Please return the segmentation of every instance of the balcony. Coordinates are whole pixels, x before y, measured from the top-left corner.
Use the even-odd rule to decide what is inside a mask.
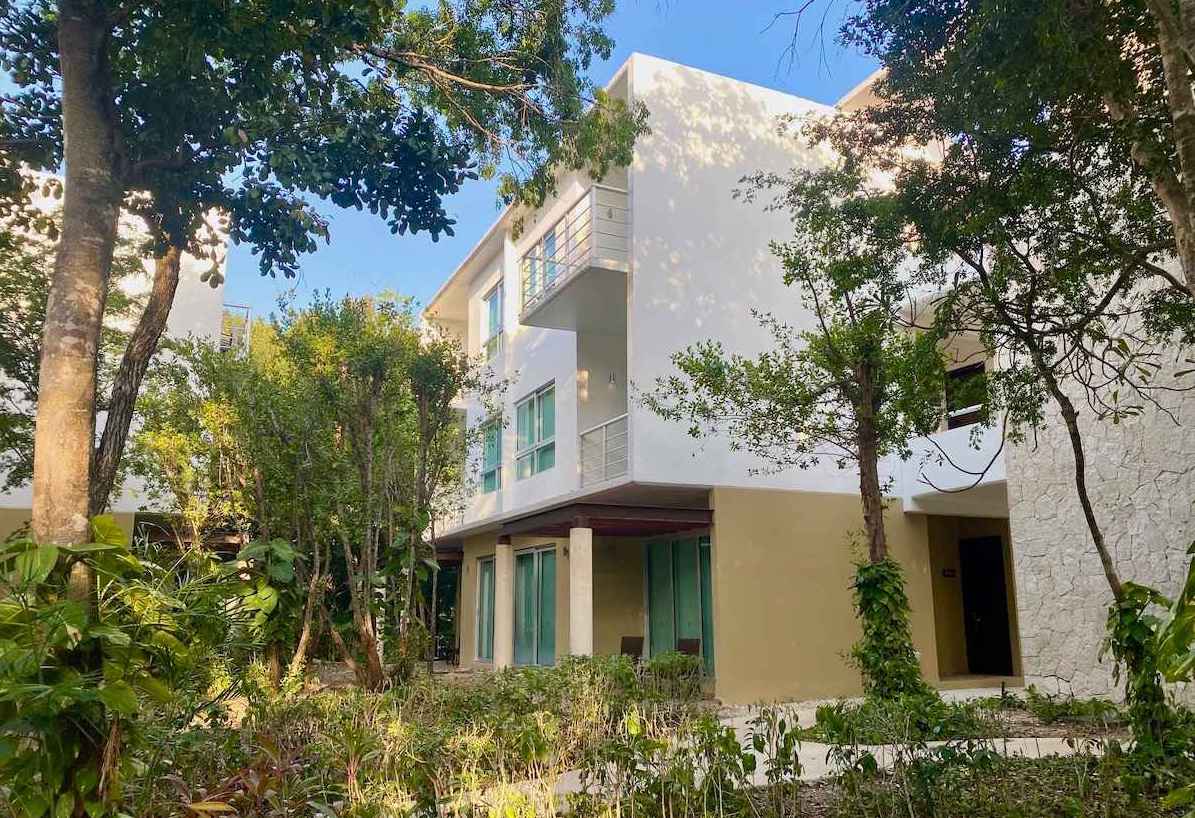
[[[521,323],[539,327],[580,331],[587,330],[608,333],[624,332],[626,325],[626,277],[629,270],[629,238],[630,224],[629,199],[626,190],[594,184],[567,212],[559,221],[549,227],[523,256],[521,262]]]
[[[999,427],[985,427],[972,424],[951,428],[911,442],[912,456],[901,463],[904,510],[920,513],[991,517],[1008,517],[1005,461],[1003,449],[1003,429]]]
[[[628,415],[624,414],[582,432],[579,436],[580,470],[581,487],[583,488],[625,475],[628,471],[629,455]]]

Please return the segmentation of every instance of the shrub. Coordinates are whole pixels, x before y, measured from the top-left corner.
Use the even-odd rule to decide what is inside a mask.
[[[902,570],[894,560],[887,558],[879,562],[861,562],[857,564],[856,576],[853,588],[856,612],[863,633],[851,652],[851,659],[862,675],[864,691],[868,696],[889,699],[913,695],[929,695],[932,691],[922,678],[919,660],[912,644],[909,602],[905,590]]]
[[[831,744],[846,745],[868,745],[993,737],[1001,735],[1001,726],[991,709],[978,702],[948,702],[935,695],[914,695],[891,699],[867,698],[859,702],[838,702],[817,707],[815,725],[804,733],[807,738]]]
[[[1024,705],[1026,710],[1044,724],[1067,723],[1102,723],[1107,725],[1123,722],[1124,718],[1119,708],[1109,700],[1098,698],[1077,698],[1072,695],[1056,695],[1041,692],[1031,684],[1026,691]]]
[[[653,657],[643,664],[641,674],[642,693],[647,698],[655,700],[692,701],[701,697],[704,678],[704,667],[700,657],[669,651]]]

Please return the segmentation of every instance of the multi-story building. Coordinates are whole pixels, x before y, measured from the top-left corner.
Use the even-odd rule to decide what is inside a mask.
[[[469,422],[487,427],[477,492],[460,521],[437,537],[442,558],[461,560],[458,628],[461,663],[478,667],[552,663],[566,653],[660,652],[683,647],[700,651],[723,701],[847,694],[858,689],[858,677],[842,658],[858,634],[850,593],[853,569],[852,533],[862,528],[857,475],[828,461],[808,470],[757,475],[760,463],[719,437],[697,440],[642,406],[635,395],[674,370],[669,356],[695,341],[718,338],[729,351],[754,354],[772,345],[750,312],[765,310],[798,328],[812,325],[797,293],[787,288],[767,243],[791,229],[786,217],[732,197],[743,175],[826,161],[777,130],[777,116],[810,117],[834,112],[828,106],[636,53],[608,85],[611,93],[647,103],[652,131],[635,146],[633,163],[596,183],[581,174],[563,178],[557,195],[536,213],[502,215],[429,303],[426,319],[455,334],[510,382],[502,419],[485,418],[477,404],[468,408]],[[886,519],[893,553],[906,568],[915,637],[926,678],[949,685],[1020,679],[1022,672],[1005,469],[998,430],[984,429],[973,447],[974,407],[952,406],[935,441],[962,470],[934,456],[884,464],[892,496]],[[965,378],[982,362],[960,345],[953,378]],[[849,107],[867,96],[864,88],[839,104]],[[966,473],[992,462],[980,479]]]
[[[215,341],[223,338],[222,328],[231,322],[234,327],[247,320],[247,308],[232,306],[230,315],[223,305],[224,281],[214,288],[200,278],[212,265],[211,260],[202,260],[185,253],[181,261],[180,278],[165,332],[166,338],[183,339],[192,337]],[[140,479],[130,476],[114,491],[110,511],[127,533],[132,534],[137,513],[145,510],[150,503]],[[28,483],[5,493],[0,493],[0,539],[27,525],[31,517],[32,489]],[[152,282],[153,270],[152,259],[144,262],[145,272],[125,279],[121,284],[131,295],[140,296],[148,292]],[[121,221],[122,234],[139,238],[143,234],[136,221],[129,219]],[[97,417],[97,436],[102,430],[106,414],[100,412]],[[244,344],[246,339],[244,331],[237,331],[234,336],[237,343]],[[226,273],[221,260],[221,274]],[[131,326],[121,328],[131,330]]]

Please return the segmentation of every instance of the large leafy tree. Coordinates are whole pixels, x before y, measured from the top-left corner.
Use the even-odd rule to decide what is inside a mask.
[[[14,176],[17,162],[65,172],[62,233],[44,331],[34,482],[34,531],[44,541],[77,542],[86,537],[86,513],[106,504],[139,385],[168,315],[183,251],[213,258],[222,231],[259,252],[262,273],[294,275],[301,255],[328,237],[328,224],[311,205],[317,199],[376,212],[396,232],[452,233],[442,199],[471,177],[500,173],[503,197],[536,204],[551,190],[556,171],[586,168],[596,176],[629,159],[632,140],[644,129],[644,114],[594,89],[583,74],[594,57],[608,57],[612,44],[600,27],[613,4],[597,0],[529,0],[447,3],[411,8],[399,0],[256,0],[234,3],[181,0],[150,4],[125,0],[10,0],[0,20],[0,60],[18,89],[4,97],[0,140],[8,205],[25,192]],[[154,233],[155,285],[117,374],[104,437],[92,455],[95,393],[94,362],[120,207],[144,216]]]
[[[808,329],[796,329],[769,315],[757,315],[775,338],[775,347],[754,357],[727,353],[719,341],[705,341],[673,356],[679,374],[661,378],[645,402],[661,416],[687,424],[692,435],[726,434],[733,448],[752,452],[775,469],[810,468],[823,459],[858,471],[867,559],[857,578],[857,602],[865,636],[853,654],[863,670],[868,691],[884,696],[924,690],[909,630],[908,606],[899,572],[890,561],[884,517],[885,487],[879,468],[886,457],[908,456],[911,439],[935,431],[942,420],[943,361],[935,334],[910,332],[905,315],[913,279],[906,224],[892,196],[876,189],[858,163],[846,161],[841,166],[818,170],[796,169],[786,175],[760,174],[749,179],[749,199],[763,191],[777,192],[769,207],[791,214],[793,235],[771,246],[783,266],[785,283],[792,287],[810,319]]]
[[[1157,402],[1159,392],[1185,388],[1183,382],[1160,382],[1154,373],[1195,330],[1187,186],[1191,178],[1182,170],[1186,125],[1173,117],[1192,89],[1175,88],[1153,16],[1168,3],[963,2],[951,4],[870,0],[843,28],[844,39],[882,60],[885,70],[875,104],[822,132],[823,137],[856,151],[895,176],[901,207],[918,235],[932,281],[946,293],[933,320],[941,326],[976,330],[1000,366],[990,382],[994,406],[1002,404],[1014,436],[1039,425],[1051,411],[1060,416],[1073,456],[1075,492],[1117,610],[1133,620],[1146,605],[1131,583],[1122,579],[1087,484],[1088,460],[1079,419],[1081,412],[1115,421]],[[1161,701],[1151,658],[1130,650],[1123,657],[1146,700]]]
[[[256,555],[294,555],[295,582],[277,589],[284,628],[271,627],[272,662],[281,676],[281,658],[275,651],[293,635],[290,671],[299,673],[315,633],[324,627],[363,684],[377,689],[384,681],[381,642],[386,630],[398,636],[399,657],[422,658],[415,601],[420,578],[435,568],[424,535],[437,519],[454,511],[469,482],[462,464],[476,432],[465,429],[453,402],[463,394],[476,394],[488,404],[502,394],[502,384],[450,340],[424,335],[408,301],[388,298],[331,300],[322,297],[303,310],[289,310],[277,324],[255,323],[247,354],[220,351],[205,343],[179,345],[176,356],[155,366],[143,403],[144,424],[135,437],[134,463],[164,507],[182,520],[185,539],[199,543],[213,530],[240,530],[257,541]]]

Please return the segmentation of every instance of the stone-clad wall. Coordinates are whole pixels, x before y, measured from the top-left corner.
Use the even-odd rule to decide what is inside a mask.
[[[1111,596],[1077,499],[1070,443],[1060,418],[1053,416],[1049,428],[1007,451],[1010,522],[1025,681],[1051,691],[1072,691],[1077,695],[1113,694],[1110,660],[1097,661]],[[1166,400],[1178,423],[1157,410],[1115,425],[1081,417],[1092,500],[1122,579],[1152,585],[1167,594],[1176,591],[1185,575],[1186,551],[1195,536],[1195,393]]]

